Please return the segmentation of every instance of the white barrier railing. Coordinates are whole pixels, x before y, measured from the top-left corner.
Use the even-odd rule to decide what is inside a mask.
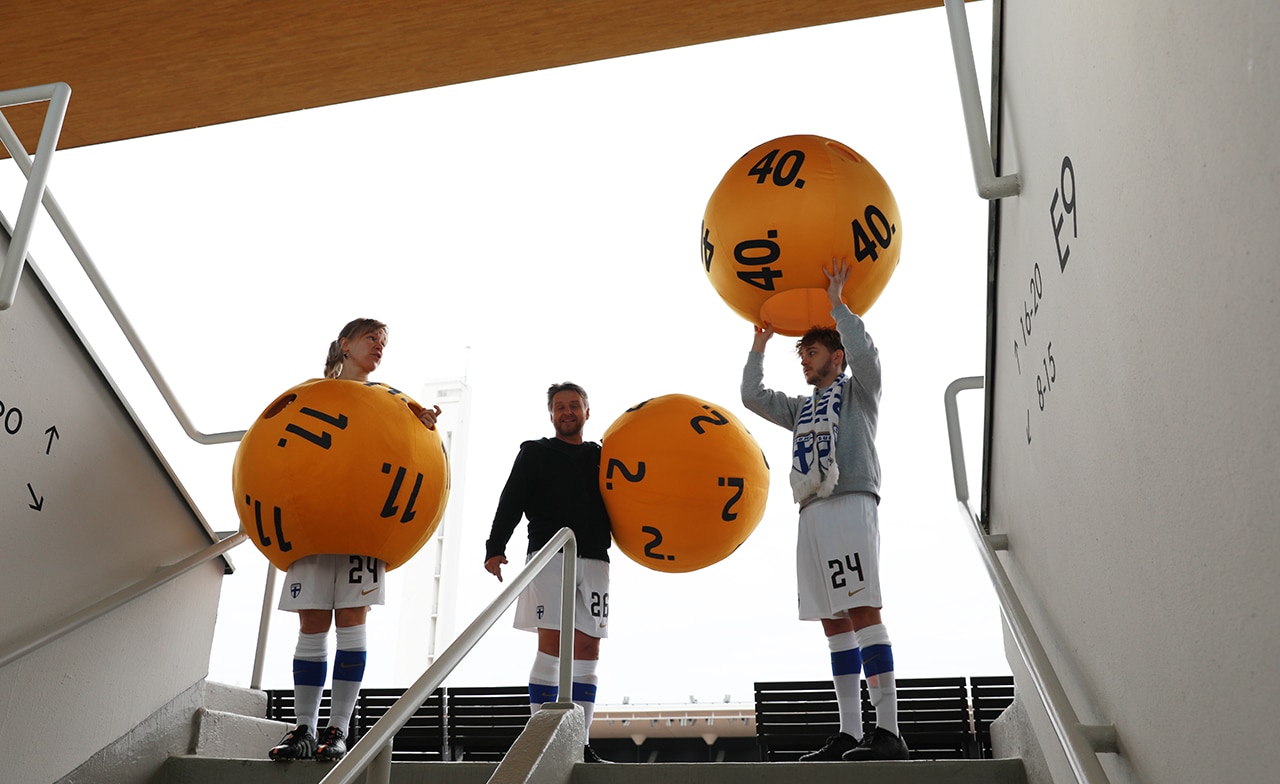
[[[0,92],[0,108],[46,100],[51,104],[33,162],[7,119],[0,111],[0,140],[29,181],[0,272],[0,310],[8,309],[14,302],[22,270],[25,266],[31,231],[38,205],[42,204],[87,275],[114,319],[185,432],[192,440],[205,445],[237,442],[244,436],[244,430],[207,434],[196,428],[181,405],[92,260],[87,250],[47,186],[47,177],[71,90],[65,83]]]
[[[155,589],[185,574],[192,569],[223,554],[247,540],[247,535],[239,531],[176,563],[162,568],[150,576],[28,636],[0,649],[0,669],[8,664],[133,601]]]
[[[1114,725],[1087,725],[1080,722],[1044,648],[1002,564],[996,554],[997,550],[1008,550],[1008,536],[988,533],[969,501],[968,485],[956,398],[960,391],[984,388],[984,377],[958,378],[948,386],[944,398],[957,501],[970,524],[969,528],[999,601],[1003,619],[1028,670],[1039,697],[1044,703],[1054,730],[1077,780],[1083,784],[1107,784],[1109,780],[1097,757],[1097,753],[1117,753],[1118,737]]]
[[[559,700],[564,703],[572,692],[572,662],[576,587],[576,540],[570,528],[563,528],[529,560],[524,569],[511,583],[457,638],[424,673],[351,749],[322,780],[322,784],[349,784],[367,770],[366,784],[390,784],[392,743],[396,734],[525,589],[563,547],[562,602],[559,657]]]
[[[0,92],[0,109],[20,105],[48,101],[49,105],[38,143],[36,162],[32,165],[17,137],[13,134],[12,144],[6,138],[4,144],[16,161],[21,157],[27,161],[24,171],[28,181],[14,227],[13,236],[5,255],[0,273],[0,310],[5,310],[13,305],[27,254],[38,205],[45,195],[48,176],[70,97],[70,87],[63,82]]]
[[[982,106],[966,13],[963,0],[944,0],[948,22],[968,141],[978,194],[985,199],[996,199],[1017,195],[1020,191],[1020,182],[1017,173],[997,177],[994,173],[994,162]]]

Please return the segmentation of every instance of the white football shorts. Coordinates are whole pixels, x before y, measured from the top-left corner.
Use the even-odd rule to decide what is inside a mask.
[[[280,596],[279,609],[288,611],[337,609],[385,604],[385,563],[379,559],[367,556],[322,554],[304,557],[294,562],[288,570]]]
[[[800,510],[796,558],[800,620],[835,619],[852,607],[882,607],[879,568],[880,541],[876,498],[868,494],[846,493],[811,502]]]
[[[540,628],[559,630],[561,617],[561,589],[563,570],[563,552],[556,554],[551,561],[520,595],[516,604],[514,627],[526,631],[535,631]],[[576,561],[576,591],[574,624],[576,629],[592,637],[608,638],[609,562],[597,559],[578,557]]]

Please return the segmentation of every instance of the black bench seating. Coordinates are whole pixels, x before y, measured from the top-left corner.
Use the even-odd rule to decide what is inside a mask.
[[[393,742],[393,761],[501,760],[525,726],[530,715],[527,685],[502,687],[460,687],[436,689],[397,733]],[[367,688],[362,688],[347,734],[352,744],[372,728],[404,693],[402,688]],[[268,691],[267,718],[293,724],[295,720],[293,689]],[[319,726],[325,726],[329,715],[330,691],[325,689],[322,697]]]
[[[953,759],[977,756],[974,737],[972,733],[965,677],[901,679],[897,681],[898,722],[901,735],[916,759]],[[875,713],[867,695],[867,686],[863,684],[863,709],[864,727],[869,729],[875,726]]]
[[[445,702],[445,689],[437,688],[415,712],[409,720],[395,735],[392,747],[392,761],[434,761],[449,760],[449,747],[447,741]],[[360,736],[368,732],[387,712],[404,693],[404,689],[392,688],[367,688],[361,690],[357,706]]]
[[[976,677],[978,695],[971,708],[969,684],[964,677],[925,678],[897,678],[896,683],[900,734],[911,750],[913,759],[937,759],[990,757],[990,723],[1012,701],[1013,682],[1010,676]],[[755,683],[756,729],[763,759],[771,761],[790,761],[821,747],[827,737],[838,732],[838,714],[832,680],[819,681],[776,681]],[[876,725],[865,679],[861,684],[861,710],[864,733]]]
[[[1015,696],[1014,683],[1011,676],[970,676],[970,690],[974,719],[974,728],[976,741],[982,758],[992,758],[990,725],[1013,701]]]
[[[838,714],[833,682],[828,681],[776,681],[755,683],[755,711],[757,739],[761,749],[763,759],[767,761],[793,761],[803,754],[813,751],[822,746],[826,738],[838,732]]]
[[[527,724],[529,713],[527,685],[496,687],[455,687],[437,689],[397,734],[393,744],[394,761],[460,760],[500,761]],[[991,757],[990,725],[1014,699],[1014,684],[1011,676],[897,679],[899,728],[915,759]],[[756,682],[755,687],[756,732],[762,760],[789,761],[818,748],[839,728],[833,683],[829,680]],[[347,735],[354,742],[369,730],[403,693],[404,689],[363,688]],[[268,690],[267,718],[293,723],[293,690]],[[876,725],[865,680],[861,684],[861,704],[864,733]],[[319,726],[327,724],[331,693],[323,692]]]
[[[451,687],[447,689],[448,736],[451,760],[500,761],[526,726],[531,715],[528,685],[500,687]]]

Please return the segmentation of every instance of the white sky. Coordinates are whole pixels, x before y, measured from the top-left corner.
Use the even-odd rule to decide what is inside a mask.
[[[450,502],[462,505],[465,522],[456,628],[461,629],[502,587],[482,570],[483,546],[498,495],[520,441],[551,434],[543,393],[552,381],[575,379],[591,392],[593,441],[628,407],[652,396],[683,392],[733,410],[759,441],[775,470],[766,518],[730,559],[689,575],[652,572],[614,550],[611,625],[600,667],[600,704],[750,700],[754,680],[829,678],[829,658],[819,625],[795,620],[794,545],[796,511],[787,482],[789,434],[742,409],[737,389],[752,330],[720,301],[702,271],[697,233],[706,201],[728,167],[747,150],[776,137],[807,132],[837,139],[868,157],[892,187],[902,214],[900,266],[865,321],[880,350],[885,380],[880,420],[884,609],[900,677],[1007,673],[995,600],[954,500],[942,392],[956,377],[982,374],[984,365],[987,206],[974,189],[944,11],[939,9],[700,46],[59,153],[49,184],[183,406],[203,432],[245,428],[284,389],[319,375],[328,341],[353,316],[378,317],[392,327],[387,358],[374,377],[414,394],[426,381],[466,377],[474,398],[465,486]],[[238,528],[229,486],[232,446],[201,447],[186,439],[102,307],[84,295],[91,288],[48,222],[40,223],[32,251],[215,531]],[[250,675],[266,561],[248,544],[231,553],[239,571],[226,579],[209,677],[244,686]],[[448,682],[459,685],[524,684],[532,660],[533,636],[511,630],[508,615]],[[388,607],[371,614],[370,686],[393,685],[391,641],[401,610],[393,585]],[[264,687],[287,687],[296,623],[291,614],[275,614]],[[805,384],[784,336],[769,346],[765,383],[799,393]],[[988,90],[990,5],[967,6],[981,88]],[[981,404],[961,397],[973,497],[981,474]],[[14,221],[23,181],[13,165],[0,166],[0,208]],[[522,525],[507,554],[519,556],[525,543]],[[74,84],[67,123],[76,122]]]

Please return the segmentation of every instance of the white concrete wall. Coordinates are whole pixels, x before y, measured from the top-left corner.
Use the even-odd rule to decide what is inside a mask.
[[[206,547],[213,537],[106,380],[32,270],[24,274],[16,304],[0,315],[0,416],[0,492],[0,535],[4,556],[0,576],[0,649],[11,649],[58,621]],[[219,558],[54,642],[0,668],[0,780],[44,783],[58,780],[202,680],[206,673],[224,561]]]
[[[1102,758],[1114,781],[1182,782],[1275,780],[1275,712],[1280,700],[1280,603],[1280,350],[1280,2],[1201,3],[1004,0],[1001,173],[1018,172],[1022,194],[1001,202],[992,376],[991,462],[987,503],[993,532],[1008,533],[1012,551],[1005,558],[1086,720],[1115,723],[1124,754]]]

